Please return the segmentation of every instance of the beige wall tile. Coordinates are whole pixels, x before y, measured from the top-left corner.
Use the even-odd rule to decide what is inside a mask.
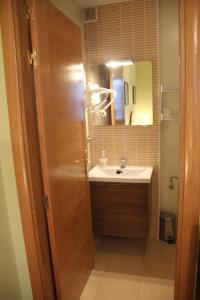
[[[154,126],[145,127],[135,126],[137,127],[122,126],[97,128],[92,126],[92,123],[90,119],[89,133],[93,138],[91,144],[91,159],[92,165],[98,164],[100,155],[102,150],[106,150],[108,156],[109,164],[118,165],[121,157],[125,156],[129,164],[136,165],[151,165],[156,166],[156,170],[154,174],[153,186],[152,209],[153,213],[150,236],[157,239],[159,228],[159,181],[160,139],[160,108],[159,83],[158,34],[157,21],[158,13],[157,0],[135,0],[121,3],[117,3],[98,7],[98,22],[86,24],[84,28],[85,35],[86,65],[88,82],[90,77],[89,69],[89,65],[93,63],[102,63],[112,59],[122,59],[133,58],[139,60],[147,59],[152,61],[153,71],[153,96]]]

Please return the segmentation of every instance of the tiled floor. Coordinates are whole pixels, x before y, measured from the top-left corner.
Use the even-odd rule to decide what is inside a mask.
[[[96,252],[95,266],[92,272],[81,296],[80,300],[173,300],[174,282],[175,246],[162,242],[163,241],[150,240],[146,242],[137,240],[114,238],[102,238],[97,241]]]

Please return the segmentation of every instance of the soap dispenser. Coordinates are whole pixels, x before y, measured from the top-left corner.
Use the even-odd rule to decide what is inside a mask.
[[[108,159],[106,155],[106,151],[104,149],[102,152],[101,158],[100,156],[99,163],[100,167],[106,167],[107,165]]]

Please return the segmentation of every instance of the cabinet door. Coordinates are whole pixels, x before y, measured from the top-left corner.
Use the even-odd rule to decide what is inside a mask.
[[[108,235],[141,238],[147,238],[149,226],[149,185],[147,184],[112,183],[91,183],[92,204],[93,222],[94,232],[98,235]]]
[[[105,197],[106,191],[105,193],[106,184],[104,183],[98,182],[100,183],[92,183],[90,184],[91,198],[92,212],[92,216],[93,230],[95,234],[100,235],[107,235],[108,231],[108,209],[107,204],[104,197]]]

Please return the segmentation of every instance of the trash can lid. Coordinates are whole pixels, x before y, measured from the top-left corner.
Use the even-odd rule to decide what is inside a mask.
[[[173,218],[173,221],[176,217],[175,214],[168,212],[161,212],[160,217],[160,218],[165,220],[168,221],[172,220]]]

